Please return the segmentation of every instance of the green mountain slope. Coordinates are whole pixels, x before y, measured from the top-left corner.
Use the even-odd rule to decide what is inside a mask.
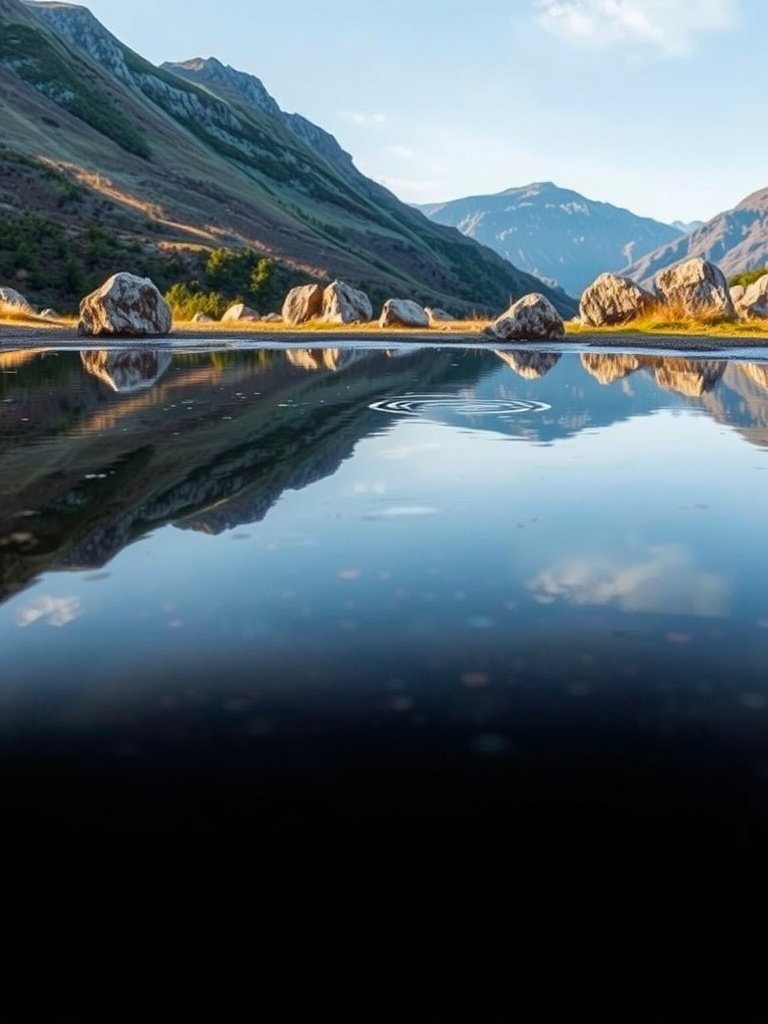
[[[250,247],[289,268],[295,279],[340,277],[369,290],[376,301],[392,294],[466,313],[472,310],[498,312],[512,299],[532,290],[548,292],[541,283],[454,230],[435,225],[336,157],[328,135],[300,118],[221,92],[165,68],[157,68],[120,43],[86,9],[71,4],[0,1],[0,282],[20,282],[31,296],[69,305],[93,279],[120,268],[154,273],[161,287],[198,272],[203,255],[212,249]],[[547,293],[566,316],[574,310],[571,299],[556,291]],[[27,243],[18,254],[20,224]],[[36,222],[20,221],[33,210]],[[39,232],[47,236],[44,245],[34,239]]]

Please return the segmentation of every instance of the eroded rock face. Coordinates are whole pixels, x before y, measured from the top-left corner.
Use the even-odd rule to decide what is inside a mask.
[[[282,308],[282,317],[285,323],[292,325],[301,324],[321,315],[322,310],[324,289],[320,284],[309,284],[291,289],[285,299]]]
[[[368,296],[362,291],[354,288],[342,281],[336,280],[324,289],[321,316],[322,320],[329,323],[369,323],[373,316],[373,310]]]
[[[425,311],[419,304],[412,300],[398,299],[389,299],[384,303],[379,320],[379,326],[383,328],[390,327],[404,327],[423,328],[429,326],[429,320]]]
[[[603,385],[608,385],[631,374],[641,367],[641,361],[636,355],[621,353],[582,353],[580,359],[585,369]]]
[[[747,319],[763,319],[768,318],[768,273],[747,286],[737,305],[738,314]]]
[[[700,257],[696,257],[660,271],[655,278],[655,286],[658,297],[664,303],[688,316],[697,317],[723,316],[729,318],[735,318],[736,314],[724,274],[716,265]]]
[[[80,304],[80,318],[77,332],[82,335],[99,336],[119,335],[132,337],[167,335],[172,327],[172,316],[170,307],[151,280],[128,273],[118,273],[109,278],[101,287],[84,298]]]
[[[581,323],[586,326],[607,326],[629,322],[648,312],[657,301],[653,295],[628,278],[611,273],[602,273],[582,294],[579,309]]]
[[[489,331],[501,340],[544,340],[561,338],[565,332],[563,320],[550,301],[544,296],[538,293],[532,293],[524,296],[516,302],[490,326]]]
[[[711,360],[695,360],[671,357],[662,357],[655,369],[656,384],[665,389],[675,391],[688,397],[699,397],[712,390],[725,371],[728,362]]]
[[[81,361],[87,372],[100,379],[116,392],[123,393],[141,391],[153,386],[171,365],[172,356],[171,352],[148,349],[134,349],[121,351],[103,350],[87,351],[81,352]]]
[[[9,308],[14,312],[24,314],[33,313],[32,308],[24,296],[15,289],[8,287],[4,287],[0,289],[0,307],[5,306]]]
[[[232,305],[226,310],[221,319],[221,322],[234,322],[257,321],[261,319],[257,311],[243,303],[237,303]]]
[[[494,353],[520,376],[529,380],[541,378],[554,367],[561,358],[560,354],[533,350],[529,351],[498,351]]]

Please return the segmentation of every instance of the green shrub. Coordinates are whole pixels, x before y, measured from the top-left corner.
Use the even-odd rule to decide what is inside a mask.
[[[733,287],[739,285],[746,287],[768,273],[768,265],[763,267],[740,273],[729,278],[728,283],[729,287]]]

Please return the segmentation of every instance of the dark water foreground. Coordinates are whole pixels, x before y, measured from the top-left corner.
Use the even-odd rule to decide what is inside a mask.
[[[0,743],[7,954],[0,998],[3,1020],[196,1021],[368,1021],[763,1020],[768,877],[768,364],[621,354],[498,353],[452,350],[61,353],[0,355]]]

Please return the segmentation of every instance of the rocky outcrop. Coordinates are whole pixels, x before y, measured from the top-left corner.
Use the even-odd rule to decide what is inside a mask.
[[[25,315],[32,314],[33,310],[29,303],[23,295],[13,288],[8,287],[4,287],[0,289],[0,308],[5,307],[7,311]]]
[[[735,303],[739,316],[748,319],[768,319],[768,274],[765,274],[756,281],[747,286],[738,302]]]
[[[424,328],[429,326],[429,319],[424,309],[417,303],[411,300],[399,299],[390,299],[385,302],[380,315],[379,326],[383,328],[394,327]]]
[[[662,359],[656,367],[655,372],[656,381],[659,387],[677,392],[688,397],[697,398],[712,390],[723,375],[727,366],[727,362],[710,360],[676,358],[672,357]]]
[[[354,288],[342,281],[336,279],[324,289],[321,317],[324,322],[345,324],[352,323],[366,323],[371,321],[373,314],[372,306],[368,297],[363,291]]]
[[[625,323],[636,319],[649,311],[657,301],[653,295],[628,278],[612,273],[602,273],[582,294],[579,308],[580,320],[582,325],[600,327]]]
[[[523,297],[516,302],[490,326],[489,331],[493,336],[505,341],[524,340],[544,340],[561,338],[565,332],[564,323],[558,312],[545,296],[538,293],[532,293]]]
[[[601,385],[608,385],[631,374],[641,367],[641,360],[635,355],[623,353],[588,353],[581,353],[580,359],[583,366]]]
[[[286,296],[282,308],[282,317],[285,323],[292,325],[297,325],[308,321],[319,316],[322,312],[324,291],[322,286],[318,284],[309,284],[291,289]]]
[[[257,311],[243,303],[237,303],[230,306],[221,317],[221,322],[232,322],[259,321],[261,318]]]
[[[115,392],[126,393],[145,390],[155,384],[172,364],[172,352],[147,349],[126,350],[128,351],[96,350],[81,352],[81,360],[86,371],[104,382]]]
[[[172,316],[170,306],[150,279],[123,272],[112,276],[98,289],[84,298],[80,304],[78,334],[89,336],[157,336],[169,334],[172,324]]]
[[[700,257],[695,257],[661,271],[656,275],[655,284],[656,292],[661,302],[685,315],[695,317],[720,317],[735,318],[736,314],[724,274],[716,265]]]
[[[556,353],[537,351],[523,351],[518,350],[509,352],[499,351],[494,353],[521,377],[530,380],[541,378],[553,368],[561,358],[560,354]]]

